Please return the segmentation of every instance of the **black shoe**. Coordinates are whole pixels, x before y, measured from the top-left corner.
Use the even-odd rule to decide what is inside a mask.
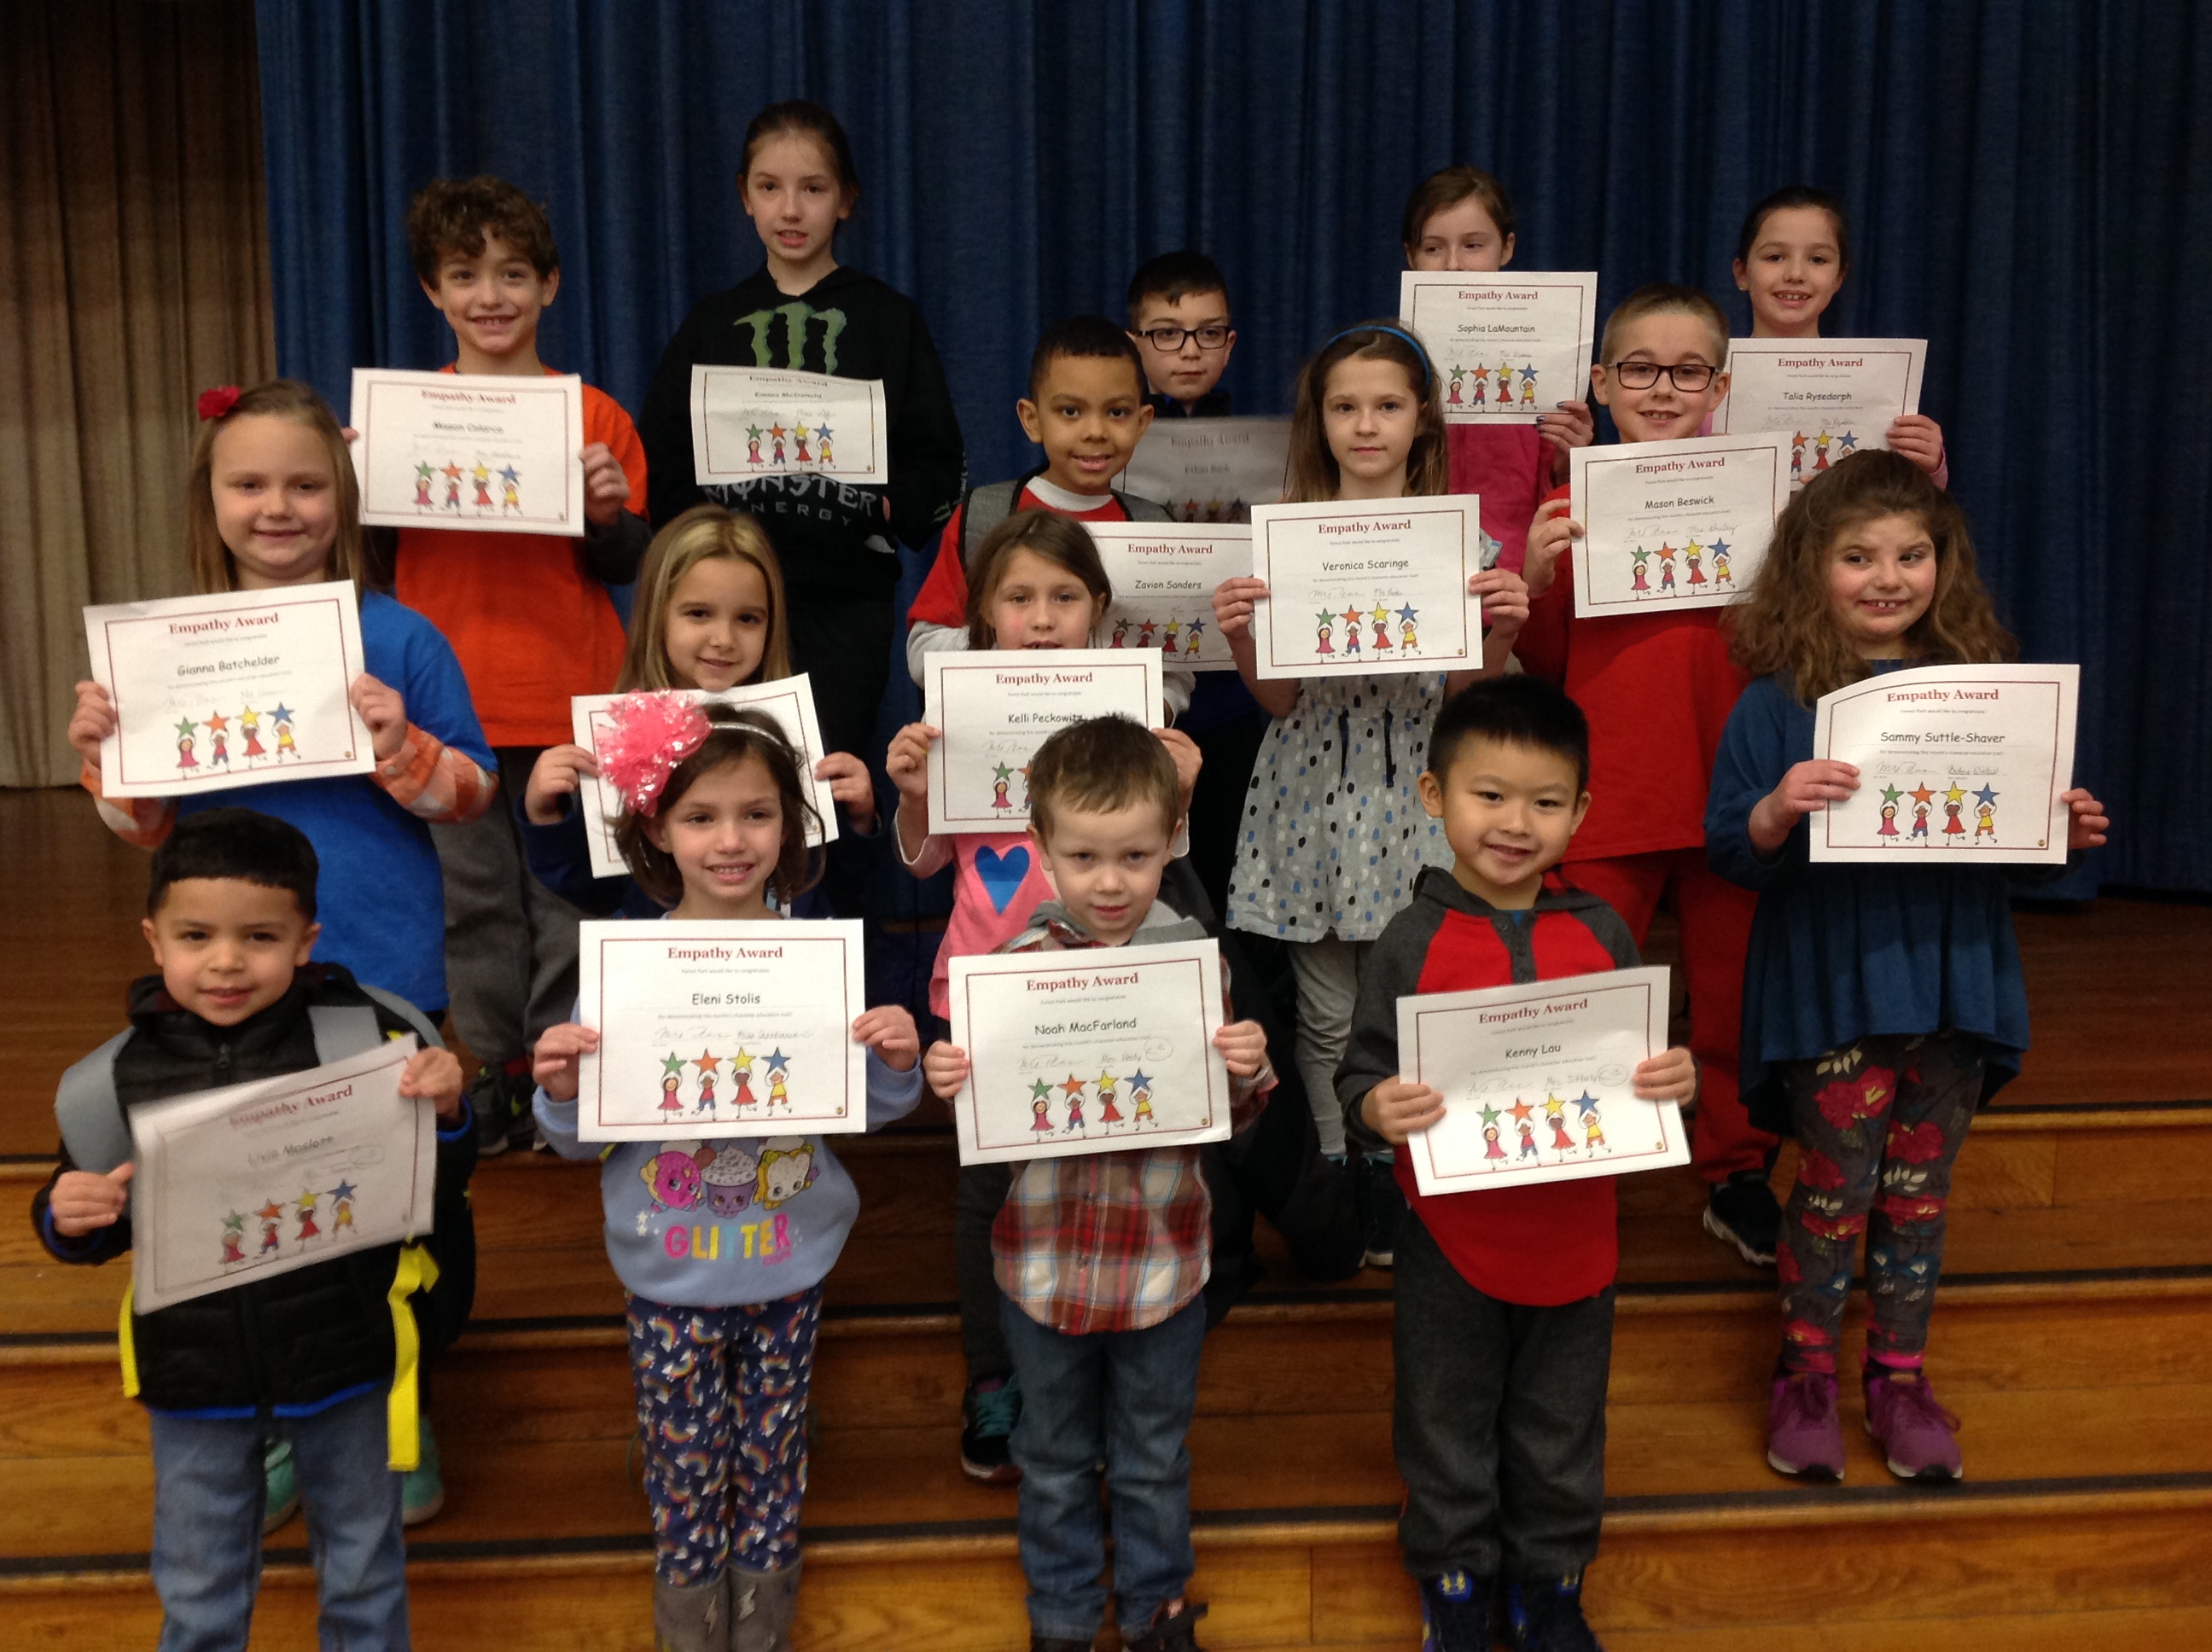
[[[1124,1642],[1125,1652],[1204,1652],[1195,1640],[1195,1623],[1207,1614],[1206,1605],[1192,1603],[1173,1616],[1166,1616],[1164,1606],[1155,1618],[1152,1627],[1139,1636]]]
[[[1423,1613],[1422,1652],[1488,1652],[1491,1644],[1497,1578],[1456,1570],[1419,1582]]]
[[[1394,1266],[1395,1244],[1400,1224],[1407,1214],[1407,1206],[1389,1161],[1372,1157],[1364,1160],[1357,1173],[1363,1201],[1363,1224],[1364,1234],[1364,1266],[1387,1269]]]
[[[500,1156],[509,1149],[514,1102],[503,1072],[487,1066],[480,1066],[466,1087],[465,1093],[473,1114],[479,1159]]]
[[[1711,1187],[1702,1220],[1706,1232],[1735,1247],[1745,1260],[1753,1266],[1773,1266],[1781,1224],[1781,1209],[1771,1191],[1765,1171],[1751,1169],[1736,1172]]]
[[[994,1485],[1017,1485],[1021,1479],[1021,1469],[1011,1459],[1010,1437],[1021,1413],[1021,1395],[1017,1375],[1010,1373],[1002,1377],[985,1378],[969,1385],[963,1397],[963,1428],[960,1442],[961,1467],[968,1476]]]
[[[1585,1620],[1580,1604],[1581,1573],[1557,1579],[1526,1579],[1508,1581],[1505,1589],[1509,1637],[1515,1652],[1602,1652],[1601,1646]]]

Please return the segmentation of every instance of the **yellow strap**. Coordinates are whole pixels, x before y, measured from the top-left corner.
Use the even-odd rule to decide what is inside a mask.
[[[421,1244],[411,1243],[402,1247],[387,1300],[392,1315],[396,1354],[394,1375],[387,1409],[388,1467],[396,1472],[410,1472],[418,1467],[420,1450],[418,1397],[419,1340],[414,1315],[408,1299],[416,1291],[428,1291],[440,1277],[436,1261]]]
[[[135,1354],[135,1344],[133,1330],[135,1279],[128,1283],[122,1301],[118,1336],[123,1381],[123,1392],[125,1398],[135,1399],[139,1395],[140,1387]]]

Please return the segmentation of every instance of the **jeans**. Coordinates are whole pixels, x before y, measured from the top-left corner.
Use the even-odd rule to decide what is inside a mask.
[[[401,1475],[387,1467],[386,1394],[380,1388],[307,1417],[204,1419],[149,1412],[155,1479],[151,1570],[165,1613],[159,1652],[237,1652],[245,1648],[261,1571],[264,1442],[273,1435],[290,1440],[319,1592],[319,1643],[324,1652],[404,1652],[410,1643],[404,1552],[401,1532]]]
[[[1105,1607],[1105,1517],[1100,1505],[1097,1465],[1103,1459],[1110,1499],[1117,1620],[1125,1641],[1146,1631],[1160,1607],[1182,1595],[1195,1564],[1190,1538],[1188,1430],[1194,1406],[1205,1324],[1204,1302],[1197,1297],[1168,1319],[1144,1330],[1069,1336],[1040,1324],[1002,1297],[1001,1320],[1023,1390],[1023,1411],[1010,1445],[1022,1472],[1018,1523],[1020,1553],[1030,1590],[1026,1604],[1036,1636],[1090,1641]]]

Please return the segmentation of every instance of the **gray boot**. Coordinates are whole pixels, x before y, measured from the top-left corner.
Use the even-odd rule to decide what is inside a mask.
[[[729,1652],[731,1643],[726,1575],[690,1586],[672,1584],[654,1577],[653,1601],[655,1652]]]
[[[730,1652],[792,1652],[791,1631],[803,1563],[796,1558],[787,1567],[763,1571],[731,1564],[725,1573],[729,1590]]]

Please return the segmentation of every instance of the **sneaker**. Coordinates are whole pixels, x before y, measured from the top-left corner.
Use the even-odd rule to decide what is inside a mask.
[[[963,1398],[964,1424],[960,1442],[961,1467],[968,1476],[994,1485],[1018,1485],[1022,1472],[1011,1458],[1010,1436],[1021,1414],[1021,1394],[1016,1374],[1003,1376],[981,1379],[969,1386]]]
[[[1844,1436],[1838,1410],[1838,1381],[1832,1375],[1809,1371],[1790,1373],[1778,1370],[1773,1382],[1769,1409],[1767,1461],[1775,1470],[1785,1475],[1841,1480],[1844,1469]]]
[[[1364,1235],[1364,1266],[1385,1269],[1394,1266],[1395,1242],[1401,1221],[1407,1215],[1407,1207],[1389,1160],[1369,1157],[1356,1173],[1361,1177],[1359,1190],[1363,1198],[1363,1222]]]
[[[1577,1572],[1559,1579],[1509,1580],[1505,1588],[1509,1642],[1516,1652],[1603,1652],[1601,1645],[1585,1620],[1579,1601],[1583,1576]]]
[[[1890,1472],[1901,1479],[1957,1480],[1963,1479],[1962,1458],[1955,1437],[1960,1420],[1937,1401],[1923,1373],[1910,1380],[1899,1380],[1881,1367],[1869,1361],[1863,1371],[1867,1430],[1882,1452]]]
[[[1703,1218],[1704,1229],[1717,1239],[1734,1245],[1747,1263],[1760,1266],[1774,1266],[1782,1213],[1764,1170],[1752,1169],[1736,1172],[1711,1187]]]
[[[1156,1614],[1151,1628],[1133,1638],[1124,1638],[1124,1652],[1203,1652],[1195,1639],[1195,1624],[1206,1614],[1208,1608],[1205,1604],[1187,1603],[1182,1610],[1170,1617],[1164,1606]]]
[[[1033,1632],[1030,1645],[1030,1652],[1091,1652],[1094,1643],[1093,1640],[1050,1637]]]
[[[532,1106],[536,1087],[526,1059],[499,1069],[481,1066],[466,1092],[475,1116],[479,1158],[499,1156],[513,1147],[530,1145],[537,1134]]]
[[[1423,1625],[1422,1652],[1487,1652],[1491,1646],[1497,1578],[1456,1570],[1419,1581]]]
[[[413,1527],[430,1521],[441,1510],[444,1497],[438,1449],[428,1415],[418,1418],[420,1454],[417,1467],[404,1473],[403,1479],[403,1527]]]
[[[292,1518],[301,1505],[297,1486],[292,1445],[289,1440],[272,1439],[264,1445],[264,1477],[265,1492],[264,1535],[275,1532]]]

